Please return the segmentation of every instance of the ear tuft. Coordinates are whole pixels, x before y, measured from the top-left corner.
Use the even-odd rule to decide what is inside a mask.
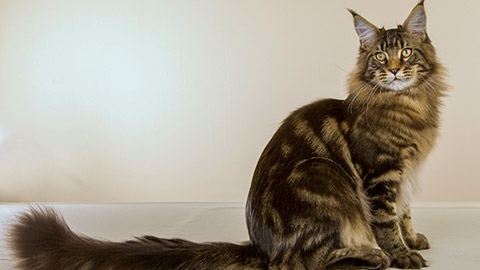
[[[353,16],[357,16],[359,14],[354,11],[354,10],[347,8],[347,9]]]
[[[373,41],[377,38],[378,34],[378,28],[359,15],[354,11],[350,9],[347,10],[352,14],[354,21],[355,29],[359,38],[361,45],[363,45],[368,42]]]
[[[426,37],[426,15],[422,0],[414,8],[404,23],[403,26],[407,32],[415,36],[417,36],[423,39]]]

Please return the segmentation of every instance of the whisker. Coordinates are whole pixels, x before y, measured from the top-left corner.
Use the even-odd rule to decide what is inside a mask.
[[[419,78],[422,80],[423,80],[426,85],[428,89],[433,90],[436,95],[440,95],[440,94],[437,88],[435,87],[428,81],[424,78]]]
[[[372,133],[372,134],[376,134],[375,133],[369,122],[368,117],[368,112],[370,104],[376,92],[379,88],[381,82],[379,81],[378,81],[370,92],[369,96],[367,100],[365,113],[365,117],[366,123],[368,127]]]
[[[357,90],[354,90],[358,92],[350,102],[347,108],[347,112],[348,111],[351,113],[353,113],[353,106],[354,102],[361,93],[368,89],[369,86],[370,88],[370,85],[369,84],[365,84],[365,85]]]

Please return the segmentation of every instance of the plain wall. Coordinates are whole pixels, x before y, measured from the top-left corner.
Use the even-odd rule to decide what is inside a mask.
[[[345,98],[345,78],[354,65],[359,43],[347,7],[352,8],[378,26],[392,27],[404,20],[417,1],[354,1],[207,0],[143,1],[129,0],[0,0],[0,201],[211,201],[245,201],[256,161],[264,147],[283,119],[294,109],[321,97]],[[444,108],[442,136],[420,175],[421,189],[415,201],[480,201],[478,165],[480,121],[478,77],[480,73],[478,14],[480,1],[426,1],[429,34],[450,73],[451,91]]]

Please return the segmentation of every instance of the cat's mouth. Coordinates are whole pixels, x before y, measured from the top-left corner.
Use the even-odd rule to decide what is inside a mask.
[[[399,79],[395,79],[390,82],[386,83],[384,86],[390,90],[399,91],[403,90],[407,88],[413,84],[413,80],[405,80]]]
[[[382,83],[382,86],[390,90],[399,91],[403,90],[411,86],[414,82],[413,78],[407,78],[403,76],[393,76],[389,78]]]

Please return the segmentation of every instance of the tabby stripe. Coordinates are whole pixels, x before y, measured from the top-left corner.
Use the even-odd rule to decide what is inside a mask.
[[[369,191],[369,196],[371,200],[372,208],[373,210],[382,208],[383,207],[387,207],[386,204],[390,202],[394,202],[395,201],[397,197],[397,193],[392,191],[390,189],[388,193],[370,193]],[[379,208],[374,208],[377,207]]]
[[[398,151],[397,149],[393,149],[391,144],[387,143],[381,143],[381,139],[378,134],[375,134],[368,131],[364,131],[363,136],[365,137],[369,140],[371,144],[378,148],[377,154],[378,153],[383,153],[388,154],[394,156],[396,155]]]
[[[294,131],[296,135],[305,139],[309,144],[313,151],[319,155],[328,157],[331,155],[328,151],[326,146],[325,141],[321,140],[319,135],[309,124],[306,120],[300,118],[300,116],[296,116],[294,120]]]
[[[394,221],[392,222],[398,223],[398,218],[395,211],[390,209],[390,213],[387,209],[382,208],[378,208],[380,209],[373,210],[373,216],[374,222],[381,223],[390,222]]]
[[[383,117],[381,118],[388,118],[384,120],[390,120],[390,123],[397,123],[400,125],[405,125],[409,127],[412,123],[417,122],[413,119],[418,119],[418,117],[419,113],[405,106],[406,107],[399,107],[401,108],[393,107],[388,108],[390,107],[381,108],[379,111],[383,113]]]
[[[390,179],[386,180],[376,180],[378,181],[373,180],[373,182],[369,182],[367,188],[366,188],[368,192],[370,192],[374,194],[383,194],[383,192],[387,192],[392,188],[397,188],[400,186],[400,182],[397,180],[393,180]]]
[[[424,52],[420,49],[416,49],[415,51],[419,53],[422,57],[424,61],[425,61],[427,65],[431,66],[430,62],[429,62],[427,57],[425,56]]]
[[[430,71],[430,69],[429,69],[424,65],[420,63],[417,63],[417,64],[420,68],[421,69],[417,69],[417,73],[425,73]]]
[[[372,222],[372,225],[376,226],[376,227],[385,229],[388,228],[392,228],[397,226],[397,222],[394,220],[390,221],[382,222]]]
[[[398,148],[402,148],[407,146],[410,145],[408,142],[411,137],[411,134],[401,134],[400,135],[401,131],[389,128],[388,130],[386,129],[381,133],[375,135],[378,139],[378,144],[383,144],[388,148],[392,148],[390,147],[395,146],[398,150]]]

